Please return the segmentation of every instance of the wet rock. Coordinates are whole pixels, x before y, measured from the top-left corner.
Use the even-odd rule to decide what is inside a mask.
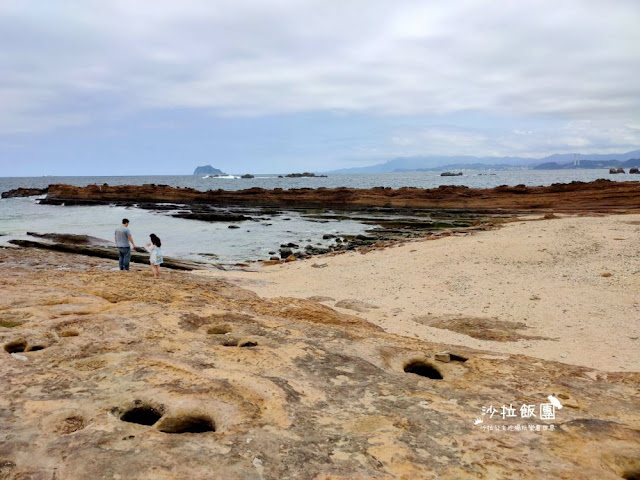
[[[37,196],[45,194],[48,192],[48,187],[43,189],[31,188],[24,188],[20,187],[20,188],[10,190],[2,193],[1,198],[11,198],[24,197]]]
[[[50,185],[46,198],[41,203],[60,204],[83,204],[170,203],[195,205],[244,206],[283,208],[312,208],[358,210],[365,208],[385,208],[391,204],[402,204],[404,208],[436,208],[463,209],[467,211],[497,211],[505,209],[516,211],[554,210],[559,211],[596,211],[635,208],[640,202],[640,193],[635,182],[612,182],[605,179],[591,182],[575,182],[538,187],[517,186],[513,187],[504,186],[491,189],[473,189],[462,186],[444,186],[434,189],[403,188],[390,190],[345,188],[319,189],[276,189],[270,190],[255,188],[237,191],[212,190],[204,192],[189,188],[175,188],[157,185],[125,186],[91,185],[84,187],[65,185]]]
[[[240,177],[240,178],[245,179],[251,179],[255,178],[254,175],[250,174],[245,174]]]
[[[289,248],[281,248],[279,253],[281,258],[285,259],[290,256],[293,255],[293,251]]]
[[[91,246],[85,245],[58,243],[49,243],[26,240],[13,239],[9,243],[25,248],[31,248],[48,250],[108,259],[118,260],[118,250],[114,247]],[[165,256],[162,266],[164,268],[180,270],[188,270],[207,269],[212,267],[209,264],[184,260],[180,260]],[[137,251],[132,251],[131,256],[131,263],[149,264],[149,257],[148,253],[141,253]]]
[[[220,222],[241,221],[250,220],[253,218],[243,215],[235,214],[215,213],[194,212],[190,213],[177,213],[172,215],[173,217],[180,218],[204,221],[211,222]]]

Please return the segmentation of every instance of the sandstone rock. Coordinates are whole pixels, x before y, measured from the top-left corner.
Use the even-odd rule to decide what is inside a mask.
[[[50,185],[47,197],[42,203],[63,204],[79,203],[91,204],[156,203],[209,204],[219,206],[250,206],[273,207],[359,209],[365,207],[382,207],[391,201],[406,208],[463,208],[467,210],[494,211],[504,209],[515,211],[553,210],[557,212],[566,211],[609,211],[638,208],[640,197],[636,182],[612,182],[605,179],[592,182],[576,182],[539,187],[507,186],[490,189],[472,189],[460,186],[442,186],[436,189],[403,188],[394,190],[337,188],[333,189],[277,189],[269,190],[254,188],[238,191],[211,190],[204,192],[189,188],[176,188],[154,185],[130,186],[105,186],[91,185],[84,187],[76,187],[68,185]]]
[[[137,272],[124,276],[118,272],[54,270],[78,260],[56,252],[29,251],[47,269],[35,271],[15,265],[25,252],[0,250],[0,275],[3,281],[0,305],[4,312],[27,309],[39,315],[14,329],[0,329],[0,346],[23,337],[26,342],[52,334],[52,343],[42,351],[19,353],[29,359],[21,362],[0,348],[0,377],[4,394],[0,395],[0,478],[81,480],[99,478],[133,479],[218,478],[228,480],[266,479],[459,479],[635,478],[640,460],[640,406],[637,399],[638,373],[609,373],[517,355],[492,355],[488,352],[459,348],[469,361],[436,362],[431,360],[448,346],[387,333],[364,321],[315,302],[291,298],[263,298],[220,279],[170,271],[158,282]],[[553,393],[564,405],[552,421],[483,417],[483,407],[533,404],[538,408]],[[207,335],[206,329],[221,320],[233,330],[232,336]],[[80,337],[58,337],[52,333],[68,327],[82,328]],[[179,318],[190,313],[201,319],[183,325]],[[245,341],[258,345],[239,347]]]
[[[39,189],[35,188],[23,188],[21,187],[16,189],[10,190],[2,193],[1,198],[7,198],[24,197],[37,196],[45,194],[48,192],[48,188]]]
[[[434,355],[434,359],[441,362],[447,363],[451,362],[451,357],[449,352],[445,351],[441,352],[439,352]]]

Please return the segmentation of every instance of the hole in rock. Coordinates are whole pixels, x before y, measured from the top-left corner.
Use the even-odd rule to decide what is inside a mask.
[[[24,352],[27,346],[27,345],[26,341],[22,340],[18,340],[5,344],[4,348],[7,353],[17,353]]]
[[[254,341],[244,341],[239,344],[239,347],[254,347],[258,345],[258,343]]]
[[[120,420],[131,423],[150,426],[155,424],[162,416],[163,414],[160,410],[149,405],[142,405],[133,407],[126,411],[120,416]]]
[[[450,354],[450,360],[452,361],[456,361],[464,363],[465,362],[469,359],[468,358],[458,355],[454,354]]]
[[[435,368],[429,364],[420,360],[409,362],[404,368],[404,372],[411,373],[432,379],[443,379],[443,377],[439,371]]]
[[[29,347],[24,351],[29,352],[30,352],[42,350],[46,348],[44,345],[34,345]]]
[[[159,430],[165,433],[174,433],[178,434],[183,433],[193,433],[216,432],[215,424],[211,418],[203,415],[188,415],[169,420],[165,420]]]
[[[622,478],[626,480],[640,480],[640,469],[632,471],[630,471],[624,474],[623,474]]]

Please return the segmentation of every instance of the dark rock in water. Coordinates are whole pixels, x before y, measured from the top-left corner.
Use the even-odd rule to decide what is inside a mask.
[[[293,252],[291,249],[287,248],[281,248],[280,251],[280,257],[284,259],[285,258],[287,258],[293,254]]]
[[[229,225],[228,228],[231,229],[239,229],[240,227],[236,225]]]
[[[640,169],[637,167],[633,167],[629,169],[629,174],[640,174]]]
[[[609,174],[614,174],[618,173],[616,169],[617,168],[613,168],[613,167],[609,169]]]
[[[114,247],[92,246],[61,243],[49,243],[15,239],[8,242],[24,248],[35,248],[84,255],[109,259],[118,260],[118,250]],[[210,268],[210,265],[198,262],[179,260],[165,256],[162,265],[165,268],[180,270],[194,270]],[[149,264],[149,253],[138,253],[137,250],[131,253],[131,262],[136,263]]]
[[[254,175],[249,174],[245,174],[240,177],[243,179],[251,179],[255,178]]]
[[[619,167],[617,168],[615,173],[620,174],[620,173],[625,174],[625,170],[621,167]],[[611,171],[610,172],[611,174]]]
[[[10,190],[2,193],[1,198],[7,198],[26,197],[42,195],[48,193],[48,187],[43,189],[31,188],[24,188],[20,187],[20,188]]]
[[[211,166],[211,165],[208,165],[204,166],[200,166],[196,168],[193,174],[194,175],[226,175],[225,173],[218,169]]]
[[[461,176],[464,174],[461,172],[456,173],[450,172],[444,172],[439,175],[441,176]]]
[[[113,242],[103,239],[86,235],[66,234],[60,234],[50,233],[42,234],[34,232],[27,232],[27,235],[38,238],[42,238],[54,242],[75,245],[98,246],[112,246]]]
[[[316,175],[315,173],[309,172],[304,172],[302,173],[295,173],[287,174],[286,177],[289,178],[325,178],[328,176],[324,175]]]
[[[322,238],[326,240],[329,239],[337,238],[336,237],[336,235],[332,234],[324,234]]]
[[[299,248],[299,245],[294,243],[291,243],[291,242],[287,244],[281,244],[281,247],[286,248]]]
[[[237,214],[233,214],[200,212],[193,212],[189,213],[182,212],[171,215],[174,216],[172,217],[189,219],[212,222],[219,222],[240,221],[251,220],[251,217],[246,216]]]

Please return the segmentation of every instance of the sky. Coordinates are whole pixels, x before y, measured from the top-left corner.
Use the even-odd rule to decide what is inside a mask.
[[[443,2],[420,0],[215,0],[73,0],[0,0],[0,176],[191,174],[196,166],[209,164],[230,173],[280,173],[329,170],[370,165],[398,157],[444,155],[517,156],[537,158],[556,153],[620,153],[640,148],[640,1],[454,0]]]

